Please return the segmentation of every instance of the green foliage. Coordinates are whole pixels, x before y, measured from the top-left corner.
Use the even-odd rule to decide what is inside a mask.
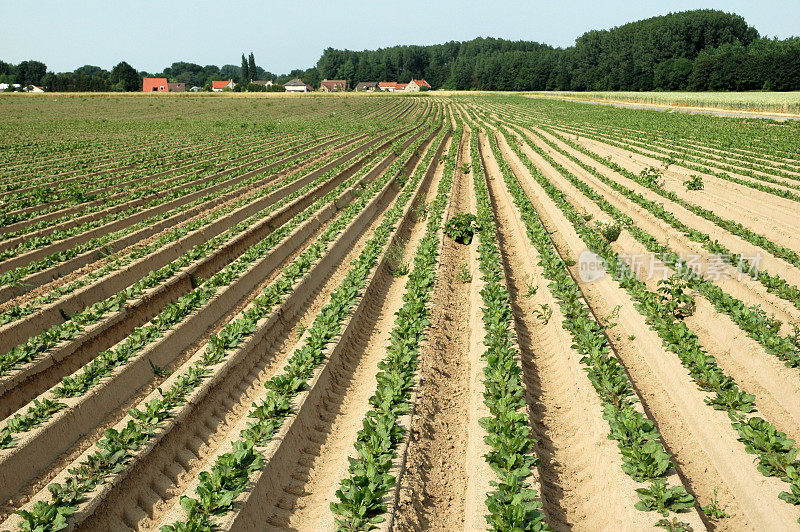
[[[661,479],[657,479],[652,482],[649,488],[639,488],[636,491],[640,499],[635,505],[637,509],[649,511],[656,511],[667,517],[670,512],[678,512],[682,510],[689,509],[694,506],[694,498],[686,492],[682,486],[675,486],[667,489],[665,480]]]
[[[717,488],[714,489],[714,494],[709,502],[709,504],[701,508],[703,512],[707,517],[713,521],[717,521],[725,518],[729,518],[730,516],[720,504],[717,498]]]
[[[620,237],[622,226],[617,220],[607,221],[596,220],[594,225],[608,242],[614,242]]]
[[[689,180],[684,181],[683,183],[687,190],[692,191],[701,190],[705,187],[702,179],[703,178],[697,175],[692,175]]]
[[[480,230],[480,226],[475,215],[470,213],[456,213],[445,223],[444,234],[460,244],[469,245],[475,232]]]
[[[674,275],[666,279],[658,280],[658,300],[664,310],[673,315],[677,319],[683,319],[689,316],[694,312],[695,306],[694,299],[689,292],[688,283],[684,278]]]
[[[471,283],[473,279],[467,264],[463,264],[458,267],[456,275],[456,281],[460,283]]]

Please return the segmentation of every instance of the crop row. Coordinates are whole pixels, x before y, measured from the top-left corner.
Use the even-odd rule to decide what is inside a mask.
[[[481,290],[485,351],[481,358],[486,361],[483,399],[492,416],[479,419],[487,435],[484,440],[492,449],[484,456],[499,480],[490,482],[493,488],[487,495],[486,504],[489,513],[486,517],[490,530],[545,530],[546,526],[537,493],[529,483],[533,468],[538,461],[533,452],[535,442],[531,434],[522,384],[518,352],[513,341],[512,322],[513,316],[497,241],[497,231],[478,146],[479,141],[478,130],[473,128],[470,142],[473,182],[477,204],[479,266],[485,287]]]
[[[383,501],[397,480],[391,473],[398,447],[408,435],[400,420],[410,412],[420,345],[428,325],[428,304],[435,280],[441,243],[442,218],[450,196],[462,132],[460,126],[451,135],[451,143],[435,199],[429,204],[426,232],[419,245],[403,298],[404,304],[397,313],[386,356],[379,364],[376,393],[368,400],[372,407],[365,416],[355,444],[357,458],[350,461],[349,476],[341,480],[336,495],[338,502],[331,502],[331,511],[339,516],[336,520],[340,530],[361,530],[383,521],[387,507]]]
[[[215,190],[215,185],[240,182],[239,176],[246,176],[252,171],[246,162],[229,171],[211,173],[206,180],[197,176],[186,176],[178,183],[167,182],[154,186],[146,187],[140,190],[145,201],[136,201],[128,208],[111,212],[103,216],[66,229],[56,229],[48,234],[31,235],[23,240],[15,247],[0,252],[0,263],[36,249],[42,248],[67,239],[75,240],[79,236],[84,240],[100,231],[107,231],[122,224],[142,218],[152,209],[164,204],[172,205],[171,201],[208,189]],[[260,157],[251,162],[255,163],[278,161],[280,157],[285,157],[306,152],[307,143],[292,146],[288,149],[277,151],[265,159]],[[256,176],[252,176],[242,184],[245,186],[255,181]],[[320,149],[331,142],[323,142]],[[156,215],[163,214],[155,210]],[[109,228],[104,227],[111,224]]]
[[[637,490],[640,500],[636,507],[641,510],[664,513],[681,511],[694,505],[694,499],[681,485],[668,487],[666,477],[673,467],[669,453],[665,449],[655,424],[636,407],[638,399],[625,369],[613,352],[607,336],[607,326],[598,322],[583,299],[583,295],[530,200],[503,157],[493,134],[487,132],[493,154],[499,165],[505,182],[523,221],[529,238],[539,254],[539,264],[550,282],[549,289],[558,302],[564,318],[561,326],[571,334],[574,347],[582,357],[581,362],[586,366],[587,375],[603,404],[603,416],[609,423],[609,438],[617,441],[623,461],[622,470],[637,482],[650,482],[650,486]]]
[[[340,334],[344,323],[362,296],[368,278],[377,264],[406,205],[410,200],[435,152],[435,148],[430,148],[414,173],[402,184],[403,189],[370,238],[361,254],[350,265],[345,277],[304,334],[301,344],[289,358],[283,372],[266,381],[264,398],[254,405],[249,417],[255,419],[233,444],[233,452],[220,455],[209,471],[200,473],[195,499],[184,495],[180,504],[186,512],[186,520],[172,525],[164,530],[206,530],[212,528],[214,516],[226,515],[232,508],[233,502],[247,487],[251,476],[262,468],[263,455],[261,450],[293,413],[292,402],[304,388],[326,358],[328,348]],[[387,172],[385,176],[397,174],[407,158],[422,145],[418,140]],[[441,145],[447,132],[442,130],[433,141],[433,146]],[[238,345],[239,341],[220,344],[221,353]],[[353,217],[361,209],[354,206]],[[268,309],[256,318],[266,317]]]
[[[291,291],[295,280],[307,274],[313,263],[321,257],[331,240],[364,205],[369,196],[380,186],[377,181],[342,212],[339,218],[327,229],[325,233],[283,271],[283,275],[267,287],[262,294],[255,298],[242,317],[229,323],[216,335],[212,337],[200,356],[194,358],[184,372],[172,376],[167,383],[170,387],[164,389],[160,399],[149,402],[142,411],[132,410],[124,429],[116,435],[122,435],[123,442],[114,439],[115,431],[107,431],[105,437],[97,445],[100,450],[89,457],[88,461],[78,468],[73,470],[63,487],[73,486],[73,493],[69,496],[54,492],[53,503],[37,502],[32,509],[32,514],[23,516],[30,523],[32,519],[46,522],[45,527],[54,525],[52,520],[47,521],[47,516],[66,511],[71,513],[81,498],[96,486],[107,482],[109,473],[122,471],[140,446],[154,436],[153,430],[168,418],[171,410],[183,404],[183,399],[215,371],[227,356],[225,345],[229,343],[237,344],[252,333],[255,324],[262,313],[268,313]],[[356,176],[322,198],[296,219],[305,217],[314,212],[322,205],[334,201],[361,176]],[[279,239],[269,237],[257,246],[263,249]],[[109,445],[117,445],[118,449],[113,453],[106,452]],[[93,468],[98,460],[101,465]],[[136,438],[127,437],[134,434]]]
[[[569,220],[590,250],[602,258],[605,268],[628,293],[638,310],[662,339],[666,348],[676,354],[700,389],[716,394],[706,401],[713,408],[727,412],[748,452],[757,455],[761,472],[767,476],[776,476],[789,483],[794,491],[800,481],[795,458],[797,450],[793,448],[794,442],[763,418],[747,415],[755,410],[755,397],[742,391],[733,379],[724,373],[713,356],[703,349],[696,334],[690,330],[672,304],[664,301],[660,294],[648,290],[597,229],[589,224],[572,205],[564,193],[547,180],[523,154],[510,135],[507,140],[527,166],[536,180]],[[653,248],[659,248],[660,256],[665,263],[678,266],[677,257],[670,253],[650,235],[634,226],[628,226],[631,233],[650,243]],[[693,282],[693,272],[678,267],[677,277]],[[800,503],[787,492],[780,496],[793,504]],[[564,175],[568,172],[562,167],[557,167]]]
[[[254,147],[247,143],[238,147],[228,147],[223,153],[201,156],[184,165],[150,174],[141,175],[138,171],[120,179],[121,185],[113,184],[96,187],[96,182],[92,181],[94,188],[89,188],[79,183],[67,185],[69,198],[39,204],[35,206],[7,213],[3,220],[1,237],[4,247],[10,246],[5,241],[21,236],[32,234],[37,235],[54,226],[62,229],[96,218],[106,212],[121,210],[132,205],[127,204],[137,201],[142,203],[150,194],[147,187],[153,183],[178,185],[206,178],[236,162],[245,160],[254,154],[265,153],[275,150],[279,146],[290,146],[298,140],[291,137],[285,137],[277,141],[263,142]]]

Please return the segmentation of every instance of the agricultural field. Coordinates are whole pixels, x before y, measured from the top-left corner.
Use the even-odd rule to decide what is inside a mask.
[[[221,97],[10,95],[0,98],[0,471],[0,530],[481,530],[800,530],[800,122],[663,113],[499,94],[433,93],[416,95]]]
[[[681,92],[677,91],[657,92],[611,91],[592,91],[580,92],[564,91],[556,93],[543,91],[530,93],[538,96],[548,98],[556,97],[580,100],[590,100],[608,102],[618,102],[696,108],[710,108],[734,110],[749,112],[763,112],[779,114],[800,115],[800,92]]]

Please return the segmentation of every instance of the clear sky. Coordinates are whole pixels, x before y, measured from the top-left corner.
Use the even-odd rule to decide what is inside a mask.
[[[273,73],[284,73],[293,68],[306,68],[314,65],[326,46],[359,50],[403,44],[431,44],[489,36],[520,40],[533,40],[561,47],[573,44],[576,37],[591,29],[604,29],[667,12],[703,8],[719,9],[743,15],[763,35],[784,38],[800,33],[800,0],[736,0],[720,1],[660,0],[546,0],[515,1],[497,0],[279,0],[190,0],[0,0],[0,59],[15,63],[28,59],[42,60],[52,71],[70,71],[87,63],[108,68],[125,59],[137,69],[156,73],[179,59],[200,64],[239,64],[241,53],[254,52],[257,64]]]

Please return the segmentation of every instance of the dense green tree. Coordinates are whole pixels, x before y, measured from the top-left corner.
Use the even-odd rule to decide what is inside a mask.
[[[241,64],[240,85],[246,85],[249,81],[251,79],[248,62],[244,54],[242,54],[241,60]]]
[[[111,85],[111,89],[117,91],[127,91],[125,92],[140,91],[142,88],[142,80],[140,76],[134,68],[126,62],[122,61],[113,67],[109,77],[109,81]]]
[[[21,62],[17,67],[17,82],[23,86],[33,85],[38,86],[42,85],[42,80],[47,73],[47,69],[45,64],[40,61],[31,60]]]
[[[250,52],[248,59],[248,71],[249,79],[260,79],[257,74],[258,74],[257,66],[256,65],[253,52]]]

